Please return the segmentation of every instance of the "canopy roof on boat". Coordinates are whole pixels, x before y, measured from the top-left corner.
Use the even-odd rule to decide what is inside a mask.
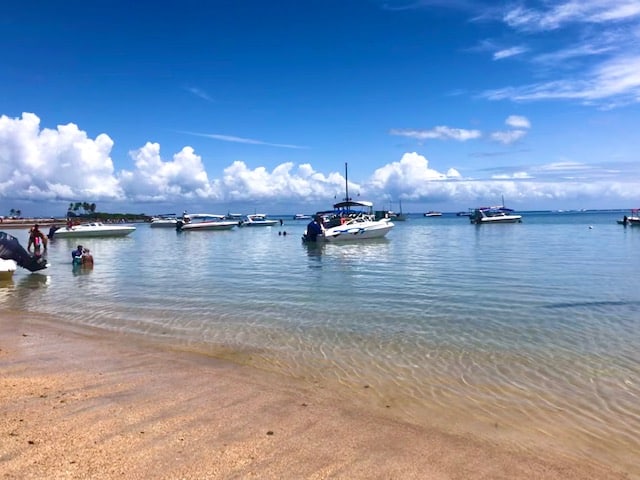
[[[369,208],[373,207],[373,203],[368,201],[358,201],[348,200],[350,201],[345,201],[334,204],[334,208],[338,209],[342,208],[357,207],[362,207]]]

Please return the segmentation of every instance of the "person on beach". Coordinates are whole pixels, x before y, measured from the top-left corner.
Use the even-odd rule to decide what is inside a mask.
[[[45,234],[39,229],[39,225],[35,224],[31,229],[29,233],[29,237],[28,242],[27,251],[31,252],[32,245],[34,249],[34,254],[39,255],[42,247],[46,252],[47,246],[47,238]]]

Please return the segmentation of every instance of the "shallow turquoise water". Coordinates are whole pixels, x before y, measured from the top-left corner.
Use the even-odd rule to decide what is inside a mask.
[[[306,223],[285,219],[285,226],[214,232],[179,232],[140,225],[130,237],[81,240],[92,250],[96,263],[92,271],[73,270],[70,253],[78,240],[59,239],[52,242],[47,256],[51,265],[42,275],[19,271],[11,284],[0,287],[0,309],[49,313],[70,324],[90,325],[129,334],[136,333],[207,353],[234,352],[235,359],[291,375],[338,382],[356,391],[366,385],[374,391],[378,402],[417,422],[438,420],[451,429],[555,444],[569,452],[598,457],[638,475],[640,463],[635,452],[640,451],[640,228],[616,225],[617,213],[570,213],[564,214],[525,214],[523,224],[473,226],[463,217],[416,217],[397,223],[386,239],[359,244],[307,247],[299,241]],[[27,230],[8,231],[26,244]]]

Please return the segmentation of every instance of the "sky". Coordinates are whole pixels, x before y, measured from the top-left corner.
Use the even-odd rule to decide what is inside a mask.
[[[483,1],[479,0],[190,0],[158,2],[34,0],[4,4],[0,20],[4,48],[0,49],[0,216],[19,208],[23,216],[64,215],[70,202],[95,203],[98,211],[155,214],[181,212],[290,214],[325,210],[344,197],[347,173],[350,197],[373,201],[376,207],[407,212],[452,211],[503,203],[516,210],[640,208],[640,0]]]

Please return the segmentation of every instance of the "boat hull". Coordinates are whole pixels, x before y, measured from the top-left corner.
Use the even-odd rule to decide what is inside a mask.
[[[389,221],[380,221],[378,222],[367,222],[347,224],[327,229],[324,234],[318,237],[321,240],[332,243],[358,241],[370,239],[381,238],[385,236],[395,225]]]
[[[506,215],[499,217],[488,217],[477,219],[470,223],[481,224],[507,223],[521,223],[522,216],[518,215]]]
[[[153,221],[150,223],[150,227],[153,228],[176,228],[177,220],[173,220],[171,221]]]
[[[80,226],[69,229],[65,227],[56,230],[54,234],[54,238],[72,238],[95,237],[122,237],[131,234],[136,228],[132,226],[106,226],[103,228],[93,227],[84,228]]]
[[[229,221],[216,221],[214,222],[202,222],[187,224],[182,225],[181,230],[184,231],[201,231],[224,230],[231,230],[239,224],[237,222]]]
[[[268,220],[266,221],[246,221],[242,223],[242,226],[247,227],[257,227],[274,226],[279,224],[279,220]]]

